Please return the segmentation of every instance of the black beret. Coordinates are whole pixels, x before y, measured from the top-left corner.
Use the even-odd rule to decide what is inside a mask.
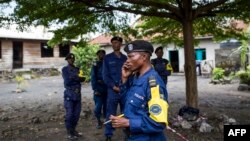
[[[97,55],[102,52],[104,54],[106,54],[105,50],[101,49],[96,52]]]
[[[159,50],[163,50],[163,47],[159,46],[161,47],[157,47],[155,51],[155,53],[159,51]]]
[[[115,36],[111,39],[111,42],[115,40],[120,41],[122,44],[123,40],[121,37]]]
[[[65,60],[67,60],[71,58],[75,58],[75,55],[72,53],[70,53],[66,55]]]
[[[148,42],[144,40],[136,40],[130,43],[125,46],[124,51],[128,53],[133,52],[146,52],[150,53],[150,55],[153,53],[154,49],[151,43]]]

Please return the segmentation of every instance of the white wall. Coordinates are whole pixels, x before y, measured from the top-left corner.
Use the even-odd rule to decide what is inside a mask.
[[[220,44],[212,41],[211,39],[206,39],[208,40],[201,40],[199,44],[194,48],[199,49],[197,48],[205,49],[206,51],[206,60],[213,60],[213,68],[215,65],[215,49],[219,49],[220,48]],[[179,72],[184,72],[185,57],[184,56],[184,49],[182,48],[178,48],[180,49],[177,49],[179,51]],[[176,50],[176,49],[174,46],[174,44],[171,44],[167,46],[168,47],[164,49],[164,52],[168,52],[172,50]],[[168,53],[164,53],[164,57],[168,59],[169,59]]]
[[[205,40],[201,42],[198,46],[200,48],[205,48],[206,50],[206,60],[213,60],[213,67],[215,67],[215,50],[220,48],[220,44],[212,41],[213,40]]]

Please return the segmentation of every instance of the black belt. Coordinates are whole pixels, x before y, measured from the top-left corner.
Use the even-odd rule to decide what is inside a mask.
[[[100,84],[104,84],[104,81],[102,80],[98,80],[96,81]]]
[[[68,90],[72,90],[74,93],[79,94],[80,94],[80,89],[76,88],[67,88]]]

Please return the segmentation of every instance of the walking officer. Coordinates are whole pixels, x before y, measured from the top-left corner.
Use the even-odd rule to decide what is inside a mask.
[[[97,124],[96,128],[99,129],[102,127],[101,118],[101,116],[106,117],[106,109],[107,91],[107,87],[103,80],[102,72],[103,64],[103,60],[106,53],[105,50],[98,50],[96,54],[98,59],[93,65],[91,71],[91,85],[94,92],[94,96],[95,108],[94,110],[95,116],[97,119]]]
[[[66,56],[65,60],[67,60],[68,64],[68,65],[62,68],[62,75],[64,82],[65,91],[64,92],[64,106],[66,111],[65,120],[65,124],[67,131],[67,138],[70,140],[75,140],[82,135],[81,134],[76,131],[76,127],[80,116],[81,108],[81,82],[85,81],[84,80],[83,76],[81,76],[81,72],[78,68],[74,66],[75,57],[74,54],[70,53]]]
[[[123,63],[126,61],[127,57],[123,54],[120,51],[120,47],[121,49],[123,39],[120,37],[114,36],[111,40],[113,51],[112,53],[106,55],[104,59],[103,66],[103,77],[104,81],[108,88],[107,103],[107,111],[106,119],[108,120],[109,117],[112,113],[112,115],[116,115],[116,113],[118,105],[119,103],[120,109],[123,109],[124,105],[124,101],[122,101],[123,98],[121,94],[120,95],[119,83],[121,79],[121,71]],[[113,134],[114,127],[113,129],[110,123],[105,125],[105,131],[106,141],[110,141]]]
[[[123,117],[115,116],[111,115],[110,119],[114,128],[125,128],[126,137],[125,141],[166,141],[166,138],[164,134],[164,130],[168,124],[167,120],[168,110],[167,98],[168,96],[166,86],[162,80],[157,72],[153,69],[150,61],[150,57],[153,52],[153,46],[149,42],[142,40],[136,40],[126,45],[124,50],[128,53],[127,60],[124,64],[122,70],[122,79],[120,87],[121,93],[124,93],[126,96],[126,101],[123,114]]]

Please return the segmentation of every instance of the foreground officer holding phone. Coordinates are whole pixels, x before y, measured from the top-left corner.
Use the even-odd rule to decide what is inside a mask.
[[[149,42],[142,40],[136,40],[126,45],[124,50],[128,53],[127,59],[122,68],[122,81],[120,87],[121,93],[126,95],[126,101],[123,115],[125,116],[121,117],[111,115],[110,119],[114,128],[125,128],[126,137],[125,141],[166,141],[166,138],[164,134],[164,130],[168,124],[167,121],[168,108],[167,99],[168,96],[165,84],[157,72],[153,69],[150,61],[150,57],[153,52],[153,46]]]

